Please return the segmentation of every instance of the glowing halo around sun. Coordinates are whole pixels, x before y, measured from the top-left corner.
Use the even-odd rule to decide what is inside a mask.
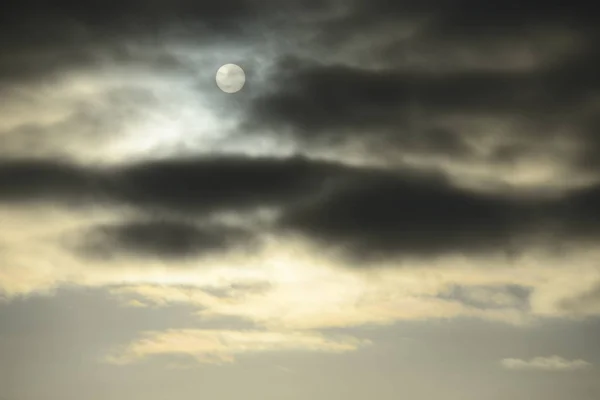
[[[223,92],[231,94],[239,92],[243,88],[245,84],[246,78],[244,70],[239,66],[235,64],[225,64],[219,68],[216,74],[216,84]]]

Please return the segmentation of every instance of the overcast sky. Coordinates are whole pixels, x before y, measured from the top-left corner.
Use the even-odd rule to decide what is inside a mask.
[[[117,2],[54,0],[8,0],[0,9],[0,400],[282,400],[414,400],[594,400],[600,398],[600,152],[600,31],[593,2],[586,0],[395,0],[125,0]],[[246,83],[238,93],[223,93],[214,81],[218,68],[231,62],[245,69]]]

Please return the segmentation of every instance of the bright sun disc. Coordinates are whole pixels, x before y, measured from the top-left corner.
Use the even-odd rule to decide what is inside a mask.
[[[226,64],[219,68],[216,74],[216,81],[217,85],[223,92],[228,93],[235,93],[241,90],[244,86],[246,78],[243,69],[239,66],[235,64]]]

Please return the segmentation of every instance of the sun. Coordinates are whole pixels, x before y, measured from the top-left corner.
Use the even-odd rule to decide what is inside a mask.
[[[245,73],[243,69],[239,66],[235,64],[225,64],[219,68],[216,74],[216,81],[217,85],[223,92],[232,94],[240,91],[244,87],[246,79]]]

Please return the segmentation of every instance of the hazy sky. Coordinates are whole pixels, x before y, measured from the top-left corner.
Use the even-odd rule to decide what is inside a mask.
[[[374,0],[125,0],[117,2],[54,0],[8,0],[0,12],[0,400],[282,400],[414,400],[595,400],[600,398],[600,80],[600,30],[592,1]],[[224,94],[214,82],[218,68],[230,62],[243,67],[247,80],[241,92]]]

